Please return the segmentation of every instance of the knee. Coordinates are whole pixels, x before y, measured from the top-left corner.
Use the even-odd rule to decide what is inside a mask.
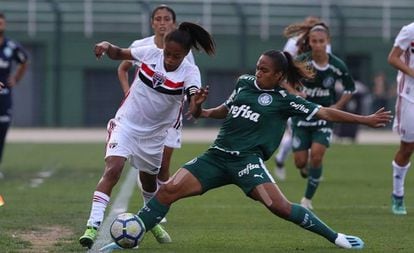
[[[305,159],[301,157],[295,157],[295,166],[300,169],[306,167],[307,163],[307,159]]]
[[[286,201],[282,201],[281,203],[272,203],[272,204],[269,208],[273,214],[274,214],[281,218],[286,219],[290,216],[291,206],[290,202]]]

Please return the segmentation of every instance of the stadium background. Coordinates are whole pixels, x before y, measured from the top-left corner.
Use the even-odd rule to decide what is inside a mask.
[[[117,79],[116,68],[119,63],[106,58],[100,61],[96,60],[92,52],[95,42],[106,40],[122,47],[128,47],[133,40],[147,36],[152,33],[149,21],[151,10],[157,5],[164,3],[169,5],[177,12],[177,21],[192,21],[202,25],[213,34],[217,44],[217,55],[212,59],[202,54],[194,54],[201,71],[204,84],[209,84],[211,88],[206,106],[214,106],[222,102],[232,90],[235,78],[241,73],[254,73],[256,60],[260,53],[271,48],[282,49],[286,40],[282,35],[284,27],[293,22],[299,22],[309,15],[319,16],[329,24],[331,29],[333,52],[346,61],[354,78],[370,87],[375,73],[384,72],[389,81],[394,81],[396,73],[388,64],[386,59],[394,38],[402,26],[413,21],[414,5],[412,0],[238,0],[229,1],[209,0],[178,1],[95,0],[0,0],[0,10],[6,14],[8,24],[6,35],[22,43],[30,55],[30,67],[23,80],[14,92],[14,126],[25,127],[103,127],[109,118],[113,116],[122,98],[122,93]],[[208,126],[215,123],[201,120],[197,126]]]

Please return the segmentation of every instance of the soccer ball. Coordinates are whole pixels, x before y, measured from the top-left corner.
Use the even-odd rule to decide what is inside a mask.
[[[110,229],[110,233],[112,238],[116,244],[123,248],[133,248],[137,246],[141,242],[144,237],[145,231],[145,226],[141,219],[137,215],[130,213],[120,213],[117,217],[112,223]]]

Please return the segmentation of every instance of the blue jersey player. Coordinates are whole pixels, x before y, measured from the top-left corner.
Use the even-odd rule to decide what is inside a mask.
[[[11,122],[12,114],[11,116],[12,98],[12,88],[22,79],[27,67],[27,54],[19,44],[6,37],[5,38],[6,22],[5,15],[0,12],[0,81],[3,85],[0,89],[0,166],[1,164],[3,151],[6,135]],[[15,71],[12,74],[12,68],[13,63],[17,64]],[[0,171],[0,178],[4,177],[0,169]]]

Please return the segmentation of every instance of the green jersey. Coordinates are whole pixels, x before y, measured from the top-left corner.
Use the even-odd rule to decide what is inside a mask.
[[[336,103],[336,98],[335,83],[339,80],[341,81],[343,88],[343,93],[353,93],[355,90],[355,86],[354,81],[350,75],[347,67],[343,61],[334,55],[329,53],[329,60],[327,65],[323,67],[317,65],[312,59],[311,51],[298,56],[297,61],[305,61],[309,66],[315,70],[316,74],[314,78],[310,80],[306,80],[302,81],[304,88],[303,92],[307,95],[306,100],[327,107],[328,107]],[[310,127],[326,125],[326,121],[314,120],[307,122],[302,118],[296,116],[293,120],[293,126],[312,126]]]
[[[257,85],[255,76],[247,75],[242,75],[238,80],[232,94],[224,104],[229,110],[217,137],[212,147],[234,155],[245,155],[256,154],[264,160],[268,160],[279,145],[285,130],[286,122],[289,117],[296,116],[302,116],[310,120],[316,114],[320,106],[305,100],[301,97],[290,94],[284,89],[278,87],[270,90],[263,90]]]

